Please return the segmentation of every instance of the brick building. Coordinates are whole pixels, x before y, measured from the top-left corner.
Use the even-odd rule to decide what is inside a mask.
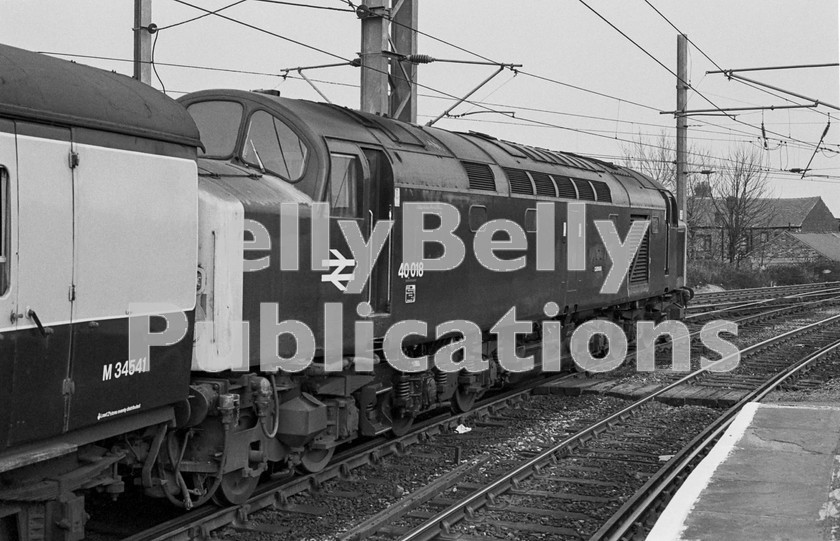
[[[801,233],[785,231],[755,249],[748,256],[748,260],[751,265],[757,267],[765,267],[798,264],[815,264],[835,262],[840,262],[840,233]]]
[[[838,232],[838,221],[819,196],[806,198],[772,199],[762,200],[761,205],[765,209],[762,216],[741,241],[740,253],[745,256],[784,232],[821,233]],[[726,260],[727,232],[710,198],[695,198],[689,202],[690,222],[689,245],[689,258],[706,259]]]

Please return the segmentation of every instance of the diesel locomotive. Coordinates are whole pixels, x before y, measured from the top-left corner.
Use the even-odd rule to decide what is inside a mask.
[[[503,141],[480,133],[459,133],[405,123],[328,104],[282,98],[270,92],[211,90],[185,95],[176,102],[128,77],[0,45],[0,539],[81,539],[84,535],[84,497],[91,489],[119,495],[128,481],[187,510],[210,501],[233,505],[245,501],[265,472],[320,471],[338,446],[360,438],[407,431],[417,415],[445,406],[466,412],[479,396],[516,378],[499,352],[499,328],[512,312],[529,330],[515,334],[515,353],[539,366],[544,321],[561,321],[564,345],[575,328],[595,318],[617,323],[631,336],[636,321],[680,318],[689,294],[685,290],[685,225],[679,220],[673,195],[642,174],[605,161]],[[638,247],[618,287],[605,293],[603,286],[614,262],[595,222],[610,222],[623,240],[636,231]],[[174,340],[149,342],[146,355],[129,344],[139,321],[141,335],[154,338],[180,327]],[[466,369],[444,370],[429,360],[445,347]],[[457,348],[467,334],[472,329],[478,349]],[[385,353],[388,348],[411,368],[399,371]]]

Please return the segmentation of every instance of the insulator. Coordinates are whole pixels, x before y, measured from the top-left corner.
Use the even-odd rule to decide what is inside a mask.
[[[427,64],[433,62],[435,59],[429,55],[421,54],[413,54],[407,56],[406,59],[410,62],[420,64]]]

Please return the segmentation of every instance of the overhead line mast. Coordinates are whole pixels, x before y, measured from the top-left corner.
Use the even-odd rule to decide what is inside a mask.
[[[417,29],[418,9],[417,0],[395,0],[390,8],[388,0],[363,0],[356,12],[362,23],[361,50],[361,110],[372,113],[385,115],[413,123],[417,122],[417,95],[416,78],[417,68],[414,63],[401,63],[398,58],[387,58],[382,51],[392,51],[401,55],[417,55]]]
[[[152,38],[153,27],[151,21],[151,0],[135,0],[134,5],[134,24],[133,28],[134,38],[134,73],[133,77],[143,83],[151,86],[151,75],[152,71],[151,60]]]
[[[687,117],[685,113],[687,104],[687,91],[689,87],[688,80],[687,51],[688,37],[684,34],[678,34],[677,39],[677,105],[675,114],[676,120],[676,192],[679,220],[687,221],[686,211],[687,205],[686,182],[687,142]]]

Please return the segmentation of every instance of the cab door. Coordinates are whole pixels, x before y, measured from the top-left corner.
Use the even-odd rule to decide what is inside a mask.
[[[344,142],[330,141],[330,178],[324,195],[330,206],[330,213],[334,221],[351,219],[357,222],[364,239],[368,243],[372,232],[379,221],[392,219],[393,209],[393,183],[390,166],[382,150],[364,149]],[[390,270],[393,233],[375,259],[367,262],[372,271],[362,293],[362,300],[369,303],[375,315],[390,314]],[[334,227],[330,238],[337,234],[341,241],[331,240],[331,248],[338,248],[340,252],[350,255],[349,248],[345,248],[343,235]]]
[[[10,315],[17,312],[16,261],[15,253],[17,240],[17,233],[11,229],[18,223],[15,215],[17,211],[17,164],[15,134],[15,127],[12,121],[0,120],[0,347],[0,451],[4,448],[8,439],[9,424],[12,405],[12,383],[15,370],[15,337],[16,323]]]
[[[14,321],[14,357],[9,398],[9,413],[10,423],[7,443],[11,444],[38,439],[59,434],[66,429],[66,415],[72,388],[68,377],[71,337],[74,227],[73,220],[73,182],[71,164],[71,135],[69,129],[19,122],[16,126],[17,170],[17,294],[13,310],[0,315]]]
[[[394,192],[392,169],[385,153],[379,150],[369,149],[364,149],[364,153],[369,165],[370,175],[368,194],[368,208],[369,231],[373,229],[380,220],[393,220]],[[391,282],[393,259],[393,243],[394,235],[392,230],[385,245],[373,265],[370,280],[370,290],[369,301],[375,314],[389,314],[391,310]]]

